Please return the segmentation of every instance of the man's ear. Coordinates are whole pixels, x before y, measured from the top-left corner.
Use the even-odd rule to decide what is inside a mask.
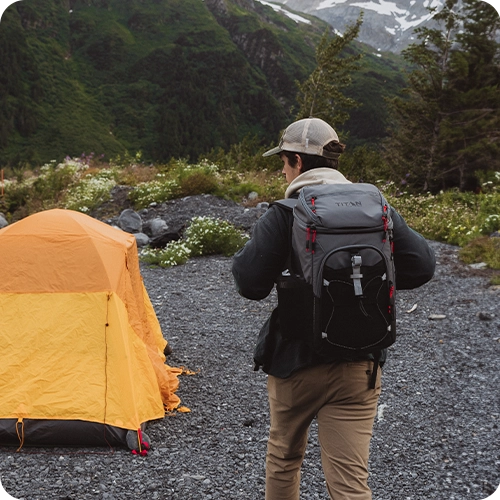
[[[303,168],[302,157],[301,159],[300,155],[296,154],[295,157],[297,161],[297,167],[300,173],[302,173],[302,166]]]

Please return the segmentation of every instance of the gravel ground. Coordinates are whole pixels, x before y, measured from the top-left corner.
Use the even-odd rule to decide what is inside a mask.
[[[191,260],[185,265],[168,269],[141,267],[145,283],[166,337],[174,349],[167,362],[199,373],[181,377],[178,394],[191,413],[174,413],[147,426],[153,447],[147,458],[134,456],[126,449],[27,449],[0,448],[1,483],[8,493],[19,500],[150,499],[264,499],[264,462],[269,424],[265,373],[253,372],[252,353],[258,331],[276,303],[275,293],[260,303],[239,298],[233,287],[230,258],[206,257]],[[500,483],[500,398],[500,320],[498,287],[489,287],[487,274],[458,264],[456,247],[431,242],[439,260],[436,275],[430,283],[416,290],[398,294],[399,337],[384,368],[383,389],[375,422],[370,465],[373,500],[481,500],[492,494]],[[321,468],[316,426],[313,422],[303,468],[301,499],[327,499]],[[445,319],[428,319],[432,315],[446,315]]]

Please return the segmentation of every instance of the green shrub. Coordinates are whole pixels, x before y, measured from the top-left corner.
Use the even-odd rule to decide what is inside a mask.
[[[206,217],[194,217],[185,232],[186,242],[191,250],[193,256],[202,255],[222,254],[226,256],[231,256],[244,245],[248,238],[227,221]]]
[[[72,184],[77,181],[82,172],[89,167],[77,160],[67,158],[64,162],[56,165],[55,161],[40,168],[40,174],[33,184],[34,192],[34,197],[43,200],[51,200],[56,201],[62,198],[64,191]]]
[[[134,163],[120,168],[118,170],[117,182],[122,185],[126,185],[132,187],[144,182],[149,182],[155,179],[159,171],[158,168],[152,165],[142,165]]]
[[[360,146],[351,150],[347,148],[345,153],[341,156],[339,169],[350,181],[355,182],[376,183],[378,179],[386,177],[389,169],[380,152],[365,146]]]
[[[5,180],[5,198],[4,203],[13,220],[17,220],[39,211],[60,206],[68,188],[79,180],[82,174],[88,169],[88,165],[76,159],[67,158],[62,162],[58,164],[54,161],[44,165],[40,169],[38,175],[34,175],[25,179]]]
[[[287,186],[284,176],[280,173],[276,172],[270,172],[265,170],[260,172],[228,172],[223,174],[220,189],[221,194],[237,202],[241,202],[247,197],[249,193],[254,192],[258,193],[258,198],[252,202],[255,204],[262,201],[272,202],[283,197]]]
[[[179,240],[181,241],[173,241],[167,244],[167,246],[163,249],[143,249],[140,254],[141,260],[146,263],[152,265],[156,265],[162,267],[169,267],[186,263],[190,256],[191,250],[185,241]]]
[[[175,198],[177,193],[179,192],[179,183],[175,180],[169,180],[165,178],[165,174],[158,174],[156,179],[151,181],[139,183],[129,194],[129,198],[136,209],[145,208],[154,202],[159,203]]]
[[[202,194],[211,194],[231,199],[237,202],[241,202],[245,200],[250,192],[258,192],[258,198],[253,203],[264,201],[271,202],[284,196],[286,185],[284,178],[281,173],[264,169],[259,171],[251,170],[243,172],[234,170],[222,170],[215,164],[206,159],[202,159],[196,164],[191,165],[185,160],[173,160],[160,171],[153,180],[138,183],[129,194],[129,198],[136,209],[145,208],[153,202],[160,203],[171,199]]]
[[[252,192],[262,192],[262,186],[257,183],[253,181],[245,181],[241,182],[237,182],[233,184],[228,185],[227,192],[230,197],[234,199],[241,199],[245,197]]]
[[[480,232],[483,234],[490,234],[500,229],[500,215],[496,214],[491,214],[493,215],[488,215],[483,222],[480,228]]]
[[[262,197],[264,201],[272,202],[273,201],[284,198],[285,193],[287,185],[285,178],[280,172],[267,175],[263,184]]]
[[[110,193],[112,189],[116,184],[116,173],[114,169],[101,169],[94,175],[86,175],[81,180],[70,187],[66,193],[65,202],[65,208],[87,213],[110,199]]]
[[[248,135],[241,142],[230,146],[226,152],[221,148],[211,150],[209,153],[204,155],[207,160],[219,166],[221,171],[253,172],[257,172],[265,170],[274,171],[281,170],[282,166],[281,161],[277,155],[272,157],[263,157],[261,154],[275,146],[273,145],[265,146],[261,144],[257,137]]]
[[[421,195],[405,195],[397,197],[388,195],[388,200],[403,216],[409,225],[429,239],[446,242],[452,244],[463,246],[474,239],[490,233],[498,229],[499,225],[500,194],[498,192],[485,194],[463,193],[453,190],[433,195],[429,194]]]
[[[459,251],[459,256],[462,261],[467,264],[484,262],[492,269],[500,269],[500,238],[492,237],[482,237],[472,241],[469,243]]]
[[[184,239],[179,241],[171,242],[163,249],[145,249],[141,251],[141,260],[149,264],[164,267],[168,267],[183,264],[191,257],[198,256],[220,254],[227,256],[231,256],[244,245],[248,238],[228,222],[223,220],[206,217],[196,217],[191,220],[190,226],[185,231]]]
[[[22,182],[6,179],[4,182],[4,196],[3,205],[5,206],[5,210],[9,213],[14,213],[23,207],[32,199],[31,195],[33,190],[34,176],[28,180]]]
[[[218,187],[217,181],[211,174],[201,171],[195,171],[180,179],[179,195],[182,197],[203,194],[211,194],[217,191]]]
[[[218,180],[220,179],[219,170],[216,164],[204,159],[196,164],[192,165],[183,160],[177,162],[169,174],[175,178],[179,185],[179,191],[178,195],[182,197],[189,196],[214,193],[218,187]]]
[[[155,179],[150,181],[140,183],[130,192],[129,197],[136,209],[145,208],[152,202],[161,203],[168,200],[181,197],[194,195],[215,193],[219,189],[220,179],[217,166],[204,160],[194,165],[190,165],[184,160],[176,160],[170,162],[163,171],[157,174]]]

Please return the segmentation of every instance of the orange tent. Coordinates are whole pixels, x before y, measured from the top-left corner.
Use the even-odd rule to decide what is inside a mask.
[[[181,370],[167,366],[163,352],[166,344],[140,274],[136,242],[134,236],[111,227],[88,216],[74,211],[56,209],[37,213],[0,230],[0,340],[2,347],[0,370],[0,444],[122,444],[128,430],[137,430],[148,421],[164,417],[164,410],[178,407],[179,399],[175,394]]]

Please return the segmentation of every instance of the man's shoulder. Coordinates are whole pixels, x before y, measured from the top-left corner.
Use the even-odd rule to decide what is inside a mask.
[[[287,199],[282,199],[274,201],[271,205],[277,205],[289,211],[293,211],[297,202],[297,199],[291,198],[285,198]]]

